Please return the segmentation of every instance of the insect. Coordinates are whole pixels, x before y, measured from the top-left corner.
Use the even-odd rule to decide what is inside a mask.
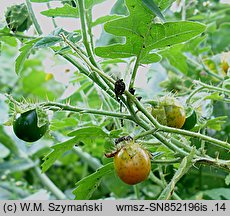
[[[120,101],[119,96],[120,96],[124,93],[125,89],[125,84],[123,80],[124,79],[118,79],[115,83],[115,89],[114,89],[117,100]]]

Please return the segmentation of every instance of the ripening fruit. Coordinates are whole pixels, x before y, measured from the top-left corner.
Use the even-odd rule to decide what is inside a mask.
[[[127,184],[132,185],[136,184],[145,180],[148,176],[150,172],[151,166],[150,156],[148,152],[139,145],[138,143],[131,142],[126,145],[115,155],[114,160],[115,170],[120,179]]]
[[[159,123],[167,126],[177,128],[181,128],[184,124],[186,117],[185,111],[183,106],[181,105],[179,101],[174,98],[170,97],[165,97],[159,104],[158,106],[152,108],[151,114],[152,114],[154,118],[156,118]]]
[[[29,14],[25,3],[23,3],[21,4],[12,6],[7,8],[7,10],[5,14],[5,18],[8,26],[13,32],[22,32],[29,29],[29,28],[32,24],[32,22]]]
[[[13,129],[16,136],[20,139],[27,142],[34,142],[40,139],[46,132],[48,128],[48,123],[40,127],[38,125],[38,119],[36,111],[36,109],[33,109],[21,114],[13,123]]]

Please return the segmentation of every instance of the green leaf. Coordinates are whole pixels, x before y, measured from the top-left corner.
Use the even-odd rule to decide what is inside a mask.
[[[225,123],[228,118],[227,116],[222,116],[212,119],[208,120],[205,125],[204,127],[209,127],[207,128],[213,129],[219,131],[222,129],[222,125]]]
[[[103,131],[100,127],[92,126],[88,127],[80,128],[76,130],[69,133],[68,136],[70,136],[74,137],[64,142],[57,144],[51,148],[53,150],[44,157],[44,161],[42,165],[42,171],[44,172],[50,168],[57,159],[61,157],[63,153],[72,149],[74,145],[78,144],[81,140],[81,142],[85,142],[86,144],[89,142],[89,148],[93,149],[92,148],[92,143],[88,140],[93,140],[95,143],[98,138],[103,138],[104,142],[108,136],[108,134]]]
[[[193,164],[192,160],[195,154],[195,149],[193,149],[189,155],[183,158],[179,167],[169,184],[167,185],[158,198],[158,200],[166,200],[170,199],[171,196],[173,192],[178,181],[186,174]]]
[[[139,57],[141,63],[151,63],[155,62],[160,61],[160,57],[156,53],[156,49],[164,48],[170,46],[181,43],[187,41],[203,32],[205,29],[205,25],[198,23],[185,21],[179,22],[169,22],[162,24],[152,22],[154,16],[150,10],[146,10],[143,6],[139,0],[125,0],[130,13],[130,15],[126,17],[117,19],[106,23],[104,26],[105,31],[109,33],[117,36],[121,36],[126,37],[126,44],[114,44],[109,46],[103,47],[98,47],[94,50],[98,56],[106,58],[125,58],[133,56]],[[163,9],[163,7],[168,5],[157,5]]]
[[[111,163],[109,163],[98,169],[97,171],[90,175],[82,179],[78,182],[76,184],[76,189],[74,189],[73,194],[75,195],[75,199],[78,200],[88,200],[92,195],[95,190],[96,190],[100,183],[102,178],[106,175],[107,175],[113,172],[114,168],[114,166],[113,162]]]
[[[219,94],[221,93],[215,92],[205,97],[204,99],[209,99],[218,101],[216,100],[223,100],[224,98],[225,97]]]
[[[104,2],[106,0],[85,0],[85,6],[87,9],[91,9],[94,5]],[[50,2],[53,1],[57,1],[55,0],[31,0],[31,2],[42,3]]]
[[[41,166],[42,166],[42,172],[44,172],[48,170],[54,163],[57,159],[61,157],[63,153],[67,151],[72,149],[74,145],[78,142],[78,138],[76,137],[75,137],[61,143],[57,144],[52,147],[52,151],[45,156],[43,160],[45,160],[44,161]]]
[[[89,139],[87,138],[95,139],[93,138],[104,137],[104,138],[109,136],[108,135],[108,134],[103,131],[100,127],[94,126],[90,126],[88,127],[80,128],[69,133],[68,136],[74,136],[78,138],[80,140],[85,138]]]
[[[79,17],[78,8],[73,7],[68,4],[66,4],[62,7],[56,8],[55,9],[51,9],[44,11],[41,12],[41,14],[46,16],[49,17],[64,17],[77,18]]]
[[[203,191],[203,194],[209,197],[209,199],[216,200],[229,200],[230,198],[230,189],[228,188],[216,188],[214,189]]]
[[[154,14],[159,17],[159,18],[165,22],[165,18],[158,7],[154,2],[153,0],[142,0],[142,3],[148,7],[153,13]]]
[[[180,70],[183,74],[187,74],[188,71],[187,58],[184,54],[183,56],[182,50],[184,46],[183,44],[179,44],[172,47],[167,48],[160,52],[158,53],[161,55],[165,58],[167,58],[171,65]]]
[[[226,22],[226,23],[221,24],[219,29],[217,29],[214,33],[210,35],[210,43],[212,47],[213,52],[215,53],[219,53],[225,50],[227,51],[229,49],[230,45],[230,39],[229,35],[230,29],[230,22]]]
[[[48,36],[43,38],[42,39],[35,43],[34,48],[41,48],[48,47],[52,46],[61,41],[63,40],[59,37],[55,36]]]
[[[92,27],[105,23],[109,21],[111,21],[122,17],[124,17],[119,15],[113,14],[115,15],[108,15],[100,17],[95,21],[92,23]]]
[[[15,67],[16,74],[20,75],[21,71],[22,71],[25,60],[28,58],[31,52],[34,47],[34,44],[39,40],[41,39],[39,38],[32,40],[28,42],[22,47],[20,49],[20,53],[16,60]]]

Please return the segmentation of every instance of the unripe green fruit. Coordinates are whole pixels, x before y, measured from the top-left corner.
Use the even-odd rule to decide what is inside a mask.
[[[44,125],[40,127],[38,125],[38,119],[36,109],[32,110],[30,110],[24,113],[23,113],[16,119],[15,120],[13,124],[13,129],[16,136],[20,139],[27,142],[34,142],[40,139],[46,132],[48,128],[49,124],[47,123]]]
[[[23,3],[19,5],[14,5],[10,7],[8,7],[6,13],[5,12],[5,17],[8,27],[14,32],[22,32],[29,29],[29,28],[32,24],[32,22],[27,9],[26,5]]]

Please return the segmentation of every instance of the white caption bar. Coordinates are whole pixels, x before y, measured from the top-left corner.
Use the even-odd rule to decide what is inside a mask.
[[[5,201],[1,200],[0,203],[0,215],[3,216],[20,215],[27,216],[53,216],[51,215],[60,216],[58,215],[73,216],[82,215],[86,216],[90,215],[97,216],[108,215],[106,216],[119,215],[125,215],[140,216],[140,214],[148,215],[153,216],[181,215],[185,216],[185,213],[192,216],[203,215],[214,216],[218,215],[225,216],[230,216],[230,200],[222,201],[215,200],[209,201],[204,200],[198,201],[149,201],[151,200],[145,201],[117,200],[107,200],[75,201],[71,200],[53,201]]]

